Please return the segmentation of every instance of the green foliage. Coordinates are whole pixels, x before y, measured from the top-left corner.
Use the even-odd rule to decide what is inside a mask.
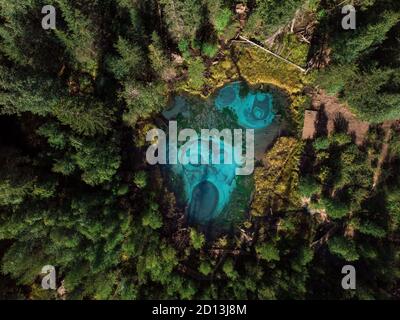
[[[16,149],[3,148],[1,149],[0,164],[2,167],[0,174],[0,206],[7,207],[13,210],[19,209],[22,204],[30,198],[37,199],[47,199],[54,196],[57,182],[50,177],[47,178],[47,182],[35,175],[34,171],[28,169],[34,164],[28,156],[22,156]]]
[[[337,146],[342,147],[351,143],[352,141],[352,139],[350,135],[343,133],[334,133],[330,138],[331,143],[333,143]]]
[[[400,158],[400,136],[398,132],[392,134],[392,138],[390,142],[390,152],[393,157]]]
[[[189,84],[193,89],[197,90],[201,90],[204,84],[205,79],[204,78],[205,67],[201,58],[195,58],[197,59],[192,59],[189,63],[188,75],[189,79]]]
[[[251,16],[250,16],[248,24],[246,27],[246,32],[250,32],[257,35],[262,36],[272,34],[292,20],[296,10],[300,7],[303,1],[301,0],[290,0],[286,1],[270,0],[256,0],[256,8]]]
[[[346,64],[354,63],[362,55],[369,53],[374,50],[385,40],[390,29],[400,21],[400,12],[383,11],[377,18],[378,22],[359,26],[356,28],[356,32],[351,34],[349,33],[342,35],[333,42],[334,48],[333,46],[334,57],[339,63]]]
[[[53,113],[63,125],[68,125],[76,132],[83,135],[94,135],[98,133],[103,134],[110,130],[111,110],[107,109],[103,104],[89,99],[78,98],[66,98],[68,99],[63,99],[53,108]]]
[[[62,92],[58,80],[53,80],[49,77],[45,76],[31,75],[27,75],[25,72],[0,66],[0,88],[1,92],[0,99],[0,114],[20,114],[26,112],[30,112],[37,115],[43,116],[50,113],[58,102],[58,97]]]
[[[56,149],[65,149],[62,159],[55,156],[54,162],[52,167],[52,171],[67,176],[72,174],[79,168],[82,172],[81,177],[84,182],[92,186],[99,185],[112,180],[120,166],[121,160],[118,147],[109,142],[84,139],[78,139],[73,136],[66,137],[65,133],[54,126],[42,126],[38,131],[38,133],[47,137],[50,145]]]
[[[179,41],[178,46],[179,49],[183,56],[183,57],[188,58],[190,57],[190,53],[189,51],[190,45],[188,40],[184,39],[183,39]]]
[[[200,249],[204,246],[205,242],[205,238],[203,234],[197,231],[196,229],[192,228],[190,230],[190,238],[191,244],[195,250],[199,250]]]
[[[312,261],[314,254],[313,250],[311,248],[307,247],[302,247],[299,251],[299,252],[296,259],[294,260],[292,264],[292,268],[296,271],[300,273],[303,272],[304,267],[305,267]]]
[[[65,47],[73,62],[76,68],[88,73],[94,77],[96,77],[99,66],[99,50],[98,45],[99,31],[96,27],[99,25],[93,22],[90,17],[65,0],[57,0],[57,4],[61,11],[63,18],[67,25],[67,30],[60,30],[58,27],[55,31],[56,36]],[[93,2],[93,6],[89,9],[94,10],[90,13],[93,14],[98,10],[97,4]]]
[[[59,149],[64,149],[67,144],[67,138],[64,132],[62,132],[56,124],[51,123],[47,123],[47,124],[42,125],[37,131],[38,134],[46,138],[49,144],[52,148]]]
[[[124,121],[131,126],[134,126],[139,119],[147,119],[153,114],[161,111],[167,102],[166,85],[162,83],[149,84],[145,86],[139,83],[127,82],[123,92],[121,94],[127,104],[128,109],[123,116]]]
[[[136,172],[134,176],[134,183],[138,188],[143,189],[147,186],[147,173],[144,171],[138,171],[140,172]]]
[[[321,202],[322,205],[326,210],[329,216],[335,219],[339,219],[345,216],[349,213],[349,209],[347,205],[338,201],[333,200],[324,198]]]
[[[234,264],[232,259],[227,259],[229,260],[226,260],[223,266],[223,271],[229,279],[235,280],[237,279],[239,275],[235,269]]]
[[[72,159],[76,162],[76,164],[83,172],[81,177],[83,181],[92,186],[104,183],[104,182],[111,181],[113,176],[115,175],[120,165],[121,160],[118,151],[115,147],[110,145],[105,147],[93,142],[89,142],[76,146],[76,153],[72,155]]]
[[[387,196],[387,202],[388,210],[395,227],[399,227],[400,225],[400,188],[396,187],[388,191]]]
[[[176,257],[176,253],[174,249],[170,246],[162,242],[159,248],[151,247],[149,251],[153,251],[153,254],[148,254],[144,256],[139,257],[138,262],[137,268],[138,274],[142,281],[146,278],[143,277],[149,276],[150,280],[158,282],[162,284],[167,284],[170,280],[170,275],[173,269],[177,264]]]
[[[57,72],[58,64],[60,60],[59,54],[63,51],[60,47],[56,39],[51,32],[44,32],[40,22],[43,17],[39,9],[47,3],[40,0],[20,0],[12,1],[2,0],[0,3],[0,15],[2,18],[2,23],[0,27],[0,52],[11,61],[21,66],[34,68],[38,72],[48,71],[51,72]]]
[[[228,25],[231,21],[232,17],[232,11],[227,8],[223,8],[221,9],[216,11],[215,19],[214,24],[215,29],[219,35],[222,35],[224,31],[225,31]]]
[[[110,57],[108,63],[110,71],[114,73],[115,77],[120,80],[123,80],[131,78],[138,78],[143,75],[143,66],[146,62],[142,49],[138,46],[134,44],[123,38],[119,38],[117,43],[116,48],[120,57]]]
[[[301,154],[303,146],[301,142],[292,137],[280,137],[276,142],[272,149],[267,152],[264,157],[263,162],[268,163],[268,167],[257,167],[254,174],[255,184],[255,192],[258,196],[254,198],[251,205],[252,209],[252,215],[257,216],[266,216],[271,210],[276,211],[284,211],[290,208],[298,208],[300,205],[300,198],[298,192],[298,185],[299,181],[298,168]]]
[[[371,166],[365,155],[353,144],[350,136],[342,133],[335,133],[328,137],[321,137],[315,140],[313,146],[316,151],[316,167],[317,171],[315,175],[317,179],[313,183],[309,181],[305,181],[304,187],[306,192],[311,192],[315,189],[321,192],[320,198],[318,204],[312,203],[310,206],[321,209],[325,209],[327,214],[334,219],[339,219],[343,218],[352,211],[360,209],[368,194],[373,175]]]
[[[155,230],[161,228],[163,223],[162,218],[159,211],[159,206],[155,203],[151,203],[150,205],[145,212],[142,221],[143,226],[148,227],[149,227]]]
[[[396,33],[400,19],[400,11],[387,3],[371,1],[360,6],[365,13],[359,13],[357,19],[357,29],[353,32],[330,32],[330,43],[334,60],[332,65],[326,70],[318,73],[316,82],[331,94],[337,94],[343,101],[347,103],[358,116],[372,123],[378,123],[388,120],[393,120],[399,117],[398,109],[399,97],[398,63],[391,57],[398,56],[398,50],[394,44],[397,40],[392,36]],[[383,52],[389,52],[388,56],[382,55]],[[324,23],[330,23],[328,17]]]
[[[328,94],[333,95],[341,93],[345,88],[347,83],[352,79],[354,79],[357,73],[357,67],[351,64],[347,65],[340,64],[338,65],[334,65],[330,67],[318,72],[316,76],[316,81],[320,86],[326,90]]]
[[[383,134],[370,135],[364,146],[354,146],[351,136],[338,132],[326,137],[320,136],[311,146],[297,139],[302,128],[304,110],[310,107],[313,95],[305,96],[305,85],[323,88],[346,102],[357,115],[373,123],[398,119],[399,91],[399,4],[394,1],[354,1],[357,8],[357,29],[348,33],[334,27],[340,19],[339,1],[271,0],[246,1],[248,18],[241,34],[256,40],[303,67],[321,55],[328,67],[305,74],[258,48],[227,42],[236,36],[240,23],[233,11],[237,2],[217,0],[160,0],[52,1],[57,9],[57,30],[43,30],[40,25],[42,0],[0,0],[0,174],[0,298],[63,299],[359,299],[367,298],[384,299],[395,297],[399,263],[398,234],[400,223],[398,164],[400,159],[396,124],[392,128],[389,152],[379,171],[375,171],[378,157],[383,147]],[[257,165],[254,176],[238,180],[226,216],[236,223],[230,234],[221,234],[207,227],[207,235],[185,225],[182,209],[174,195],[166,189],[164,174],[159,169],[149,170],[141,155],[145,146],[143,132],[160,125],[159,113],[167,106],[169,97],[181,89],[204,95],[229,80],[239,79],[239,75],[251,84],[271,84],[288,91],[290,117],[280,137]],[[220,118],[211,105],[192,105],[193,127],[199,129],[210,123],[221,129],[233,125],[230,116]],[[338,283],[332,276],[344,260],[364,266],[357,272],[358,290],[350,294],[338,289]],[[58,288],[62,283],[67,292],[61,297],[60,291],[44,292],[40,287],[40,270],[47,263],[56,266]],[[313,37],[321,39],[322,49],[315,40],[311,47],[298,31],[304,24],[315,26]],[[252,209],[247,221],[237,220],[248,206]],[[375,173],[380,173],[379,184],[372,185]],[[253,202],[249,201],[254,182],[255,188]],[[274,104],[279,107],[282,99],[278,95]],[[309,213],[300,196],[312,209]],[[223,49],[215,60],[220,44]]]
[[[210,263],[203,261],[200,264],[199,268],[199,272],[204,275],[206,276],[210,274],[213,270],[211,265],[210,264]]]
[[[184,39],[189,39],[189,41],[193,41],[198,31],[202,24],[202,5],[201,1],[193,0],[161,0],[160,3],[162,6],[163,13],[165,18],[165,22],[167,26],[170,33],[170,36],[178,42]]]
[[[310,176],[305,176],[307,177],[302,177],[300,181],[299,190],[300,194],[306,197],[310,197],[320,192],[320,186],[315,179],[314,179]]]
[[[344,92],[346,98],[351,107],[363,118],[373,123],[379,123],[387,120],[391,120],[399,118],[399,113],[398,106],[400,102],[400,93],[399,95],[400,86],[399,69],[373,69],[366,73],[359,74],[349,82],[346,85]]]
[[[273,243],[262,243],[264,244],[260,244],[256,247],[256,251],[260,258],[267,261],[267,262],[278,261],[280,260],[279,253],[278,249],[275,247]]]
[[[211,58],[212,58],[217,54],[218,50],[218,46],[217,44],[209,43],[204,43],[202,47],[202,53],[207,56]]]
[[[330,142],[328,138],[324,137],[319,137],[321,138],[317,138],[313,143],[313,146],[317,151],[326,150],[329,148],[330,144]]]
[[[387,235],[385,230],[381,227],[377,226],[377,225],[370,221],[364,221],[358,226],[358,230],[362,233],[372,236],[376,238],[383,238]]]
[[[152,35],[152,43],[149,47],[149,57],[151,65],[155,73],[162,79],[166,81],[171,80],[176,76],[175,71],[170,62],[165,55],[161,44],[161,40],[159,36],[154,32]]]
[[[335,237],[331,239],[330,239],[328,243],[329,250],[334,254],[335,254],[349,262],[358,260],[359,258],[354,242],[351,241],[342,237]]]
[[[16,206],[22,203],[27,195],[31,192],[32,188],[32,182],[28,180],[26,181],[17,181],[15,177],[12,177],[12,180],[6,179],[8,180],[3,180],[0,184],[0,206]]]

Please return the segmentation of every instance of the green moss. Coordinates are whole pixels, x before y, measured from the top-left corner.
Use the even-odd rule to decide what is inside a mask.
[[[207,78],[206,83],[213,91],[222,86],[226,83],[232,81],[237,80],[239,77],[236,66],[235,65],[229,52],[225,51],[224,53],[225,57],[220,61],[216,64],[212,65],[210,68],[210,76]]]
[[[192,60],[189,64],[188,75],[188,83],[191,88],[195,90],[201,90],[204,84],[204,75],[205,67],[201,58],[197,58]]]
[[[237,64],[240,71],[240,74],[248,83],[253,85],[263,83],[269,83],[283,89],[292,94],[300,92],[303,87],[303,80],[304,76],[300,70],[261,50],[254,47],[236,46],[238,56],[238,60]]]
[[[293,62],[301,66],[305,66],[307,64],[307,60],[309,48],[309,46],[307,43],[301,42],[298,40],[296,35],[292,34],[285,34],[285,35],[282,41],[283,48],[280,54],[284,57]]]

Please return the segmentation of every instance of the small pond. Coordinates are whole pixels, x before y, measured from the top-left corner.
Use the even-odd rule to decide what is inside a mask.
[[[163,114],[167,120],[176,120],[178,124],[178,130],[185,128],[191,128],[198,132],[202,129],[255,129],[255,160],[260,160],[266,149],[273,141],[279,133],[281,126],[281,117],[279,110],[286,102],[286,96],[277,89],[269,87],[251,88],[244,82],[234,82],[224,86],[207,99],[203,99],[186,95],[178,95],[173,98],[169,107]],[[204,226],[215,224],[221,227],[226,227],[244,218],[254,187],[253,176],[236,176],[235,171],[237,164],[224,164],[222,160],[236,150],[226,140],[216,140],[203,141],[200,135],[198,140],[191,142],[197,145],[197,150],[201,150],[201,145],[220,144],[221,164],[197,164],[183,164],[169,165],[167,174],[171,179],[171,184],[181,204],[185,206],[189,223]],[[193,157],[200,160],[202,156],[200,151],[189,153],[180,146],[178,150],[178,158],[188,160]]]

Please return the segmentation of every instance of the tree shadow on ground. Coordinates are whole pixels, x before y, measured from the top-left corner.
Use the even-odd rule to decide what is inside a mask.
[[[326,105],[322,104],[318,113],[317,118],[315,125],[315,137],[318,137],[327,136],[328,132],[327,123],[328,125],[328,118],[325,111],[325,106]]]

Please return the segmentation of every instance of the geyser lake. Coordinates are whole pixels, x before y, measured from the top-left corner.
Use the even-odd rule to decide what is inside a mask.
[[[255,129],[255,161],[260,161],[267,148],[279,134],[283,123],[282,110],[287,103],[287,96],[282,91],[270,86],[249,87],[245,82],[233,82],[216,91],[213,95],[206,99],[185,95],[177,95],[172,99],[168,109],[162,113],[167,120],[176,120],[178,124],[178,131],[185,128],[189,128],[199,132],[203,129]],[[212,229],[227,229],[244,219],[250,203],[254,187],[253,176],[239,176],[235,175],[236,164],[179,164],[169,165],[165,171],[171,186],[177,197],[178,203],[184,206],[189,224],[202,226],[206,231]],[[220,143],[222,158],[232,151],[231,147],[225,149],[225,141],[209,141],[213,143]],[[188,154],[178,147],[178,157],[197,157],[201,160],[201,154]],[[199,144],[204,143],[199,137]]]

